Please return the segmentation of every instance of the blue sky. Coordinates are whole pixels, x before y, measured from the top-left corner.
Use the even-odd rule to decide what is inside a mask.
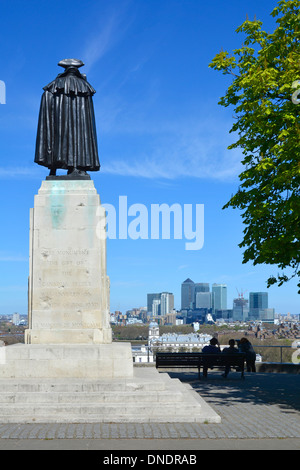
[[[62,71],[56,64],[62,59],[72,57],[83,60],[86,65],[81,69],[97,92],[94,98],[101,170],[92,176],[102,202],[118,206],[119,196],[127,196],[129,206],[138,202],[150,209],[151,204],[205,204],[204,247],[198,251],[185,251],[185,240],[107,240],[107,268],[111,283],[111,310],[123,310],[146,305],[146,293],[166,291],[175,293],[175,307],[180,308],[180,285],[188,276],[196,282],[223,283],[228,284],[228,308],[232,308],[232,299],[241,291],[269,291],[269,307],[274,307],[278,313],[300,313],[300,307],[295,280],[280,288],[274,286],[267,290],[265,281],[269,275],[278,273],[276,267],[242,264],[242,251],[237,245],[242,239],[243,227],[239,211],[221,209],[238,187],[241,154],[239,150],[226,150],[234,137],[229,133],[233,120],[233,110],[220,107],[217,103],[230,83],[230,79],[208,68],[208,64],[221,48],[228,51],[241,46],[243,37],[234,31],[247,17],[262,19],[266,30],[271,31],[275,25],[270,13],[278,2],[268,0],[239,0],[206,2],[201,0],[62,0],[0,0],[1,29],[0,34],[0,79],[6,83],[6,104],[0,105],[0,184],[2,221],[0,235],[0,313],[27,313],[27,289],[29,238],[29,208],[48,170],[33,163],[38,115],[42,88]]]

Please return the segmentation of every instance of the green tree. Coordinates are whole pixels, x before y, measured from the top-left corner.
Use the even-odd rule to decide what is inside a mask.
[[[280,270],[277,276],[271,275],[267,281],[267,287],[276,283],[280,286],[291,278],[300,276],[300,127],[299,119],[300,105],[295,98],[295,87],[300,77],[300,0],[281,0],[271,14],[276,21],[274,31],[270,33],[263,30],[261,21],[247,19],[236,31],[245,35],[242,47],[233,51],[230,56],[225,50],[217,54],[208,66],[233,77],[232,82],[218,104],[226,107],[234,106],[235,121],[230,131],[239,137],[228,149],[242,148],[244,171],[239,175],[240,187],[223,208],[237,208],[241,210],[244,225],[243,240],[238,246],[245,249],[243,253],[243,264],[252,261],[254,265],[263,263],[277,266]],[[300,281],[298,285],[300,291]]]

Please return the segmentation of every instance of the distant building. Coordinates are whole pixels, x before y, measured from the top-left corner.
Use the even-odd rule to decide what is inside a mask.
[[[242,322],[247,320],[249,315],[249,311],[248,300],[243,297],[244,296],[239,296],[239,297],[233,300],[233,308],[232,317],[233,321],[238,321]]]
[[[195,285],[193,281],[189,278],[188,277],[181,285],[181,310],[189,309],[193,308],[194,304],[195,290]]]
[[[207,314],[210,313],[211,309],[203,308],[200,308],[196,309],[182,310],[179,315],[183,318],[184,322],[184,323],[188,324],[195,323],[193,322],[205,323],[205,319]]]
[[[181,285],[181,310],[189,310],[197,308],[206,308],[211,308],[212,303],[211,294],[209,297],[210,292],[209,283],[195,283],[188,277]],[[198,305],[202,305],[197,307],[197,295],[198,297]],[[206,294],[202,296],[197,294]],[[206,307],[202,307],[203,304]],[[210,305],[209,307],[206,305]]]
[[[173,313],[170,313],[165,316],[165,324],[168,325],[175,325],[177,324],[177,320],[176,316],[177,314],[175,310]]]
[[[136,363],[152,363],[154,362],[154,358],[153,354],[146,345],[142,345],[138,346],[132,346],[132,350],[133,362]]]
[[[167,292],[163,292],[161,293],[147,294],[147,312],[152,316],[164,316],[169,314],[173,312],[174,308],[174,294]]]
[[[152,313],[153,305],[153,301],[155,300],[159,300],[160,302],[160,294],[158,293],[149,293],[151,294],[147,294],[147,311],[150,315]]]
[[[148,341],[148,346],[150,347],[151,344],[157,340],[158,340],[159,336],[159,327],[157,323],[156,322],[152,322],[149,324]]]
[[[275,309],[273,308],[265,308],[259,310],[259,320],[261,321],[270,322],[274,322],[275,316]]]
[[[213,309],[216,310],[227,310],[227,285],[223,284],[218,284],[214,283],[212,286],[213,302]]]
[[[250,292],[249,295],[249,306],[250,310],[253,308],[268,308],[268,293],[266,292]]]
[[[212,293],[208,291],[204,292],[197,292],[195,296],[195,307],[196,309],[200,308],[211,309],[212,307]]]
[[[208,292],[210,291],[209,287],[209,283],[196,283],[194,284],[195,288],[195,294],[199,292]]]
[[[19,325],[20,323],[20,314],[18,313],[14,313],[12,319],[12,323],[15,325]]]
[[[126,325],[142,324],[143,324],[143,321],[142,320],[135,317],[129,317],[131,318],[127,318]]]
[[[268,293],[266,292],[250,292],[249,295],[249,319],[252,320],[260,320],[260,311],[266,309],[268,309]]]
[[[192,333],[184,335],[185,334],[164,334],[160,336],[158,323],[152,321],[149,326],[148,345],[136,346],[132,346],[133,363],[150,363],[154,362],[153,352],[159,349],[159,350],[178,351],[182,349],[190,351],[197,349],[201,350],[203,346],[207,345],[212,337],[207,334],[200,334]]]
[[[233,309],[229,309],[221,310],[216,309],[214,312],[216,319],[224,320],[225,322],[232,321],[233,317]]]
[[[151,312],[153,316],[156,316],[160,315],[160,307],[161,303],[160,299],[154,299],[152,305],[152,312]]]
[[[162,292],[161,295],[160,302],[160,306],[161,310],[160,314],[163,316],[170,314],[172,311],[173,313],[174,305],[174,295],[171,293],[166,292]]]
[[[198,334],[194,333],[184,334],[167,333],[160,336],[159,333],[159,325],[153,322],[149,326],[148,346],[150,353],[153,349],[177,351],[181,349],[190,350],[195,349],[202,349],[202,347],[208,344],[212,336],[207,334]]]

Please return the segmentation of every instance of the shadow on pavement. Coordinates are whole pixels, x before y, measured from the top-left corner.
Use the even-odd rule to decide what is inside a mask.
[[[206,401],[212,405],[215,403],[219,406],[229,407],[234,404],[241,403],[271,405],[276,405],[280,407],[281,411],[287,413],[300,412],[300,375],[293,374],[259,373],[245,373],[245,380],[241,380],[239,372],[231,372],[226,379],[222,377],[222,371],[211,370],[208,374],[207,378],[198,379],[198,374],[192,371],[186,372],[168,372],[170,377],[179,379],[183,382],[188,382]]]

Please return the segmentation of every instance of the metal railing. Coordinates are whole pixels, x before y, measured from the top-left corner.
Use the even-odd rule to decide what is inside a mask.
[[[276,362],[285,363],[283,362],[291,363],[293,362],[292,357],[294,352],[298,349],[294,347],[289,345],[260,345],[254,344],[253,347],[256,353],[256,354],[260,354],[262,357],[262,362]],[[270,358],[273,359],[273,354],[260,352],[261,349],[274,349],[272,348],[281,350],[280,351],[280,360],[270,360]],[[285,355],[283,351],[284,349],[289,350]],[[276,353],[276,357],[275,359],[279,357]],[[300,351],[299,347],[298,350]]]

